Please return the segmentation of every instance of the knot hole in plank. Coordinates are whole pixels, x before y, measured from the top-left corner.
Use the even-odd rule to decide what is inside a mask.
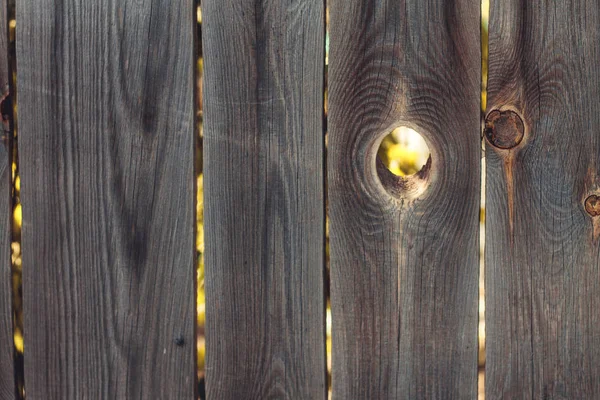
[[[484,134],[489,143],[494,147],[505,150],[514,148],[520,144],[524,138],[525,130],[523,120],[515,111],[509,110],[493,110],[486,116],[485,123]]]
[[[593,194],[589,196],[588,196],[585,201],[585,209],[588,214],[592,217],[595,217],[600,216],[600,196],[596,195],[597,194]]]
[[[429,178],[432,164],[431,153],[424,137],[414,129],[404,126],[395,127],[391,132],[386,132],[379,138],[376,162],[376,170],[380,181],[386,191],[395,198],[402,199],[414,199],[425,191]]]

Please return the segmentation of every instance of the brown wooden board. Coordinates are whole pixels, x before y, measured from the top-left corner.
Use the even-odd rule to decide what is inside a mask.
[[[0,129],[1,138],[0,145],[0,399],[13,399],[15,395],[14,358],[12,306],[11,269],[11,218],[12,214],[11,189],[11,166],[12,162],[10,140],[12,134],[9,119],[12,114],[9,96],[9,65],[7,5],[6,1],[0,1],[0,25],[3,29],[0,35],[0,113],[3,114]],[[7,118],[3,117],[6,112]]]
[[[203,19],[204,89],[204,167],[206,254],[206,378],[208,399],[325,399],[326,384],[323,276],[324,271],[324,160],[323,111],[324,27],[324,3],[318,0],[264,0],[258,1],[204,0],[202,4]]]
[[[477,398],[477,350],[478,236],[480,194],[480,2],[476,0],[443,1],[357,0],[353,1],[333,0],[330,4],[329,135],[328,162],[333,330],[333,397],[337,399],[449,399]],[[381,164],[377,166],[376,155],[379,141],[396,126],[409,126],[424,135],[432,153],[430,166],[408,179],[398,179]]]
[[[194,9],[192,0],[175,1],[165,0],[46,0],[17,2],[17,51],[19,102],[19,149],[22,174],[25,372],[25,384],[27,399],[192,399],[195,395],[195,248],[194,103]]]
[[[599,271],[600,203],[591,197],[586,213],[586,199],[600,192],[600,101],[600,47],[600,12],[597,1],[574,0],[556,1],[511,0],[491,2],[489,44],[488,123],[485,131],[487,138],[486,309],[486,397],[493,399],[600,399],[600,280]]]

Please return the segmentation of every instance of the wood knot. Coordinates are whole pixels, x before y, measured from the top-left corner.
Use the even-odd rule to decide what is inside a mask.
[[[524,137],[524,126],[523,121],[519,115],[513,111],[509,110],[504,111],[494,110],[486,116],[484,133],[489,143],[495,147],[502,149],[510,149],[519,145]]]
[[[600,215],[600,197],[596,195],[591,195],[586,199],[585,203],[585,207],[586,211],[590,216],[595,217]]]
[[[175,337],[174,342],[176,345],[180,347],[184,345],[185,344],[185,340],[183,336],[181,335],[177,335],[179,336]]]

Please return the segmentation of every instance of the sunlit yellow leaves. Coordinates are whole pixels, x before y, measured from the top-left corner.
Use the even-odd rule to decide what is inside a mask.
[[[12,44],[15,40],[16,30],[16,21],[17,20],[13,19],[9,21],[9,39]]]
[[[482,80],[481,103],[481,107],[484,112],[487,106],[487,89],[488,67],[488,32],[489,10],[489,0],[482,0],[481,7],[482,18],[481,19],[481,40],[482,62]]]
[[[481,4],[481,10],[482,24],[483,24],[487,27],[489,16],[489,9],[490,3],[489,5],[489,0],[483,0]]]
[[[487,93],[486,91],[482,91],[481,98],[481,106],[483,111],[487,110],[486,109],[487,103]]]
[[[204,327],[205,321],[205,302],[204,279],[204,268],[203,263],[204,262],[200,261],[198,270],[197,271],[197,280],[198,284],[197,297],[197,318],[198,326]],[[203,258],[201,255],[200,257],[201,261]]]
[[[204,241],[203,218],[203,176],[201,173],[197,178],[197,191],[196,216],[197,224],[196,247],[198,259],[197,278],[197,323],[198,329],[197,358],[199,371],[203,371],[205,363],[205,344],[204,337],[205,315],[205,301],[204,278]]]
[[[24,349],[23,335],[22,335],[20,331],[16,331],[13,338],[14,342],[14,345],[18,353],[23,353]]]
[[[332,321],[331,308],[328,303],[326,310],[326,347],[327,363],[328,371],[332,370],[331,369],[332,361]]]
[[[20,268],[21,264],[21,248],[20,243],[16,242],[12,242],[11,247],[11,253],[12,263]]]
[[[205,342],[204,338],[200,338],[199,340],[199,344],[197,347],[197,352],[198,370],[203,371],[205,367]]]
[[[203,220],[203,176],[199,175],[197,179],[197,198],[196,211],[197,227],[196,246],[196,250],[201,253],[204,253],[204,243]]]
[[[17,204],[14,209],[13,214],[13,221],[15,225],[15,229],[16,227],[19,232],[22,225],[22,209],[21,204]]]
[[[420,157],[418,150],[412,149],[402,144],[392,144],[387,151],[389,162],[389,168],[392,173],[399,176],[404,176],[416,173],[416,165],[417,161]]]
[[[400,127],[395,129],[383,139],[378,154],[381,159],[391,172],[399,176],[405,176],[414,174],[420,170],[425,164],[429,156],[429,149],[422,136],[412,129],[405,127]]]

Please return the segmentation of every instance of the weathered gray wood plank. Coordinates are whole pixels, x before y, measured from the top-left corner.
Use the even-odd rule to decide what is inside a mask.
[[[13,360],[14,356],[13,335],[12,303],[11,254],[11,218],[12,214],[11,193],[11,166],[12,162],[10,145],[11,127],[9,121],[2,118],[3,122],[0,128],[2,139],[0,143],[0,399],[13,399],[15,395],[15,384]],[[0,35],[0,100],[0,110],[13,112],[9,107],[1,105],[8,99],[10,78],[8,57],[9,53],[8,47],[9,43],[8,34],[7,7],[6,1],[0,1],[0,25],[3,29]]]
[[[213,399],[324,399],[326,392],[323,277],[324,273],[324,148],[323,125],[324,3],[318,0],[203,0],[204,106],[205,236],[206,293],[207,397]]]
[[[480,4],[479,0],[429,1],[391,0],[332,0],[330,4],[329,135],[328,161],[333,329],[333,396],[337,399],[472,399],[477,397],[477,334],[478,236],[480,189]],[[400,181],[386,169],[375,165],[379,140],[393,128],[401,125],[411,127],[426,137],[432,154],[432,164],[419,175]]]
[[[591,201],[589,215],[585,209],[585,199],[600,192],[600,66],[600,11],[597,1],[576,0],[554,1],[509,0],[491,2],[489,42],[488,120],[486,136],[506,144],[504,149],[487,144],[486,302],[486,397],[493,399],[600,399],[600,265],[599,250],[600,220]],[[525,132],[520,144],[514,145],[521,129]]]
[[[195,391],[195,273],[194,240],[195,180],[193,168],[194,136],[194,10],[192,0],[175,1],[163,0],[44,0],[17,3],[17,49],[19,100],[19,144],[22,178],[25,365],[25,384],[28,399],[193,399]]]

